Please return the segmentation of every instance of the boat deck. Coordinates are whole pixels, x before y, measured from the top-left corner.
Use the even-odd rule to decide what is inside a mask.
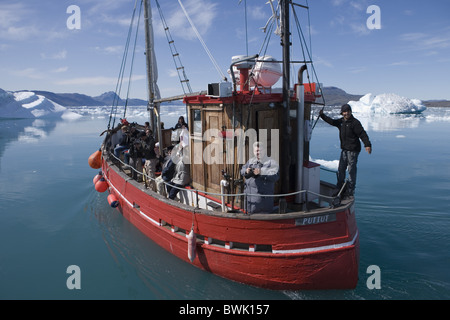
[[[354,202],[352,198],[347,198],[341,199],[332,195],[336,192],[336,185],[325,181],[320,181],[320,195],[313,200],[295,204],[294,197],[287,197],[275,202],[275,204],[272,212],[264,213],[247,214],[244,210],[238,207],[231,208],[230,203],[225,203],[225,211],[223,208],[220,196],[214,195],[209,195],[202,191],[197,190],[189,186],[179,192],[176,199],[172,200],[157,193],[148,188],[146,181],[141,178],[137,180],[133,178],[133,170],[137,174],[144,175],[138,172],[133,168],[124,164],[116,159],[112,159],[109,164],[116,168],[119,173],[123,175],[125,179],[146,193],[163,201],[173,205],[186,208],[186,206],[197,210],[203,210],[207,213],[217,215],[235,216],[237,217],[243,215],[248,217],[252,216],[256,218],[264,220],[269,217],[279,214],[286,218],[294,217],[300,214],[306,216],[319,214],[329,212],[330,209],[337,209],[342,210],[342,208],[350,205]],[[224,196],[231,196],[228,193]]]

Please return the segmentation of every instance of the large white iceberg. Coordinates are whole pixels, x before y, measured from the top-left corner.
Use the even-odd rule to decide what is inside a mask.
[[[417,99],[411,99],[399,96],[395,94],[388,93],[377,95],[373,95],[372,92],[361,97],[359,101],[349,101],[348,104],[352,107],[352,111],[358,113],[366,113],[389,114],[417,114],[423,112],[426,108],[422,103],[422,101]]]
[[[41,95],[38,95],[33,92],[28,91],[10,92],[0,89],[0,118],[36,118],[59,117],[67,119],[73,119],[80,116],[73,112],[69,111],[64,107],[52,101]]]

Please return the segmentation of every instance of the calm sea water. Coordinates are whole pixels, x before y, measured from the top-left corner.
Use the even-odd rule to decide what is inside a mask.
[[[197,269],[166,252],[144,236],[107,203],[105,194],[95,192],[92,181],[97,171],[89,167],[87,161],[89,155],[98,149],[103,139],[98,135],[107,125],[107,111],[100,108],[73,108],[84,117],[74,121],[54,120],[0,120],[0,299],[167,299],[270,300],[274,299],[297,300],[324,299],[368,300],[395,299],[450,299],[450,109],[429,109],[420,116],[357,116],[366,128],[373,144],[373,155],[362,152],[359,159],[356,205],[361,247],[359,282],[356,289],[340,291],[273,291],[256,288],[226,280]],[[313,131],[311,153],[312,158],[331,161],[339,158],[338,131],[320,120]],[[71,265],[79,266],[81,273],[81,289],[68,290],[67,281],[72,274],[66,270]],[[366,283],[371,274],[366,271],[373,265],[380,267],[380,289],[369,289]],[[129,121],[145,121],[143,109],[135,108]],[[166,114],[166,128],[176,123],[178,112]]]

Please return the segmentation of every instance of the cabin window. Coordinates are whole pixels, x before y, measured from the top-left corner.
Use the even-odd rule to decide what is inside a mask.
[[[193,122],[193,134],[201,136],[202,134],[202,127],[201,114],[201,110],[193,110],[193,118],[192,116]]]

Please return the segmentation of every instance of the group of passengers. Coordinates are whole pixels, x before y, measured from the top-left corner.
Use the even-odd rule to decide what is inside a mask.
[[[176,142],[163,150],[164,155],[160,154],[159,143],[156,141],[147,121],[143,130],[138,129],[135,124],[122,124],[121,130],[123,134],[114,148],[114,155],[118,158],[123,154],[124,163],[132,167],[132,177],[138,181],[145,181],[147,187],[163,196],[173,200],[179,195],[180,199],[183,203],[184,193],[179,192],[191,182],[188,161],[182,161],[186,155],[182,143]],[[274,195],[274,185],[279,177],[279,167],[277,163],[266,155],[266,148],[258,142],[253,145],[254,156],[241,168],[241,174],[245,179],[246,206],[249,213],[272,212],[274,199],[271,195]],[[173,130],[188,128],[181,116]],[[156,177],[157,172],[161,173]]]
[[[140,182],[145,181],[148,188],[158,193],[171,199],[175,199],[180,190],[190,183],[190,175],[189,166],[183,159],[183,148],[179,143],[169,146],[163,150],[163,155],[160,154],[159,142],[156,141],[150,128],[149,122],[145,122],[143,130],[139,129],[135,123],[122,122],[120,126],[121,135],[113,148],[115,157],[119,159],[123,154],[123,161],[125,165],[133,168],[132,173],[132,178]],[[173,130],[187,127],[183,117],[181,117]],[[157,178],[157,172],[161,174]]]

